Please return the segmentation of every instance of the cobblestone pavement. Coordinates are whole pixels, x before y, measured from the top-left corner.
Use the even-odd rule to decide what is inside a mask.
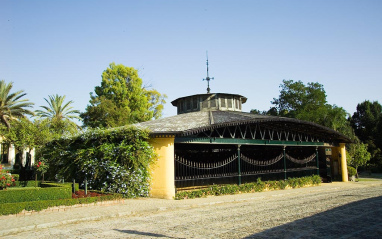
[[[134,203],[141,203],[129,214],[100,218],[100,220],[80,221],[55,226],[52,224],[45,229],[37,226],[30,230],[17,232],[3,236],[2,238],[161,238],[382,238],[382,181],[373,181],[372,182],[342,183],[324,184],[318,187],[265,192],[250,194],[233,195],[180,201],[146,199],[148,200],[125,200]],[[23,217],[32,220],[37,220],[48,215],[54,220],[60,217],[60,212],[39,214],[35,217],[32,215]],[[122,210],[126,205],[109,206],[109,211],[115,208]],[[89,207],[88,210],[100,210],[106,207]],[[160,205],[150,210],[152,202]],[[10,220],[17,220],[17,217],[9,217]],[[8,217],[2,217],[0,223]],[[72,209],[73,213],[78,209]]]

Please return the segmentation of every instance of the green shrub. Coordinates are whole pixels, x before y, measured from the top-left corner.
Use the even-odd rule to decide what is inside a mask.
[[[16,181],[15,183],[15,187],[40,187],[41,183],[41,181],[37,181],[37,185],[36,186],[36,181],[32,180],[34,181],[30,180],[32,181]]]
[[[12,174],[10,175],[14,178],[15,182],[19,181],[19,174]]]
[[[78,182],[84,182],[86,177],[89,189],[112,193],[120,193],[127,197],[135,197],[148,196],[150,189],[150,164],[154,164],[156,157],[153,147],[148,143],[149,135],[148,131],[138,129],[131,126],[103,130],[99,129],[89,130],[82,134],[71,138],[64,137],[54,141],[49,142],[45,147],[41,149],[39,157],[48,158],[49,170],[46,175],[49,179],[65,179],[65,181],[74,179]]]
[[[347,166],[348,172],[348,176],[351,177],[356,175],[357,173],[357,172],[355,168],[351,166]]]
[[[177,192],[174,198],[178,200],[181,199],[187,199],[198,198],[207,196],[211,195],[215,196],[232,194],[254,192],[259,192],[263,191],[267,188],[271,190],[285,189],[288,185],[293,188],[301,187],[309,185],[318,185],[321,183],[321,179],[318,175],[309,176],[300,178],[288,178],[287,180],[273,181],[269,181],[263,182],[259,177],[256,182],[249,183],[238,185],[234,184],[230,185],[212,185],[205,189],[186,191]]]
[[[0,203],[12,203],[32,201],[50,200],[63,199],[70,199],[72,196],[72,189],[69,187],[57,187],[41,188],[37,188],[31,187],[33,188],[23,188],[4,190],[0,191]]]
[[[61,199],[55,200],[35,201],[26,202],[10,203],[4,203],[0,204],[0,215],[16,214],[20,212],[25,209],[27,211],[40,211],[46,209],[50,207],[61,206],[70,206],[78,204],[86,204],[99,202],[104,201],[120,199],[123,197],[118,194],[113,194],[111,195],[106,195],[99,197],[78,198],[76,199]]]
[[[67,187],[72,189],[73,183],[69,182],[64,183],[48,182],[43,182],[45,183],[41,183],[41,187],[45,188],[52,187]],[[75,183],[75,191],[78,191],[79,189],[79,184],[77,183]]]
[[[277,187],[279,189],[285,189],[288,185],[288,181],[286,180],[280,180],[279,182],[278,180]]]

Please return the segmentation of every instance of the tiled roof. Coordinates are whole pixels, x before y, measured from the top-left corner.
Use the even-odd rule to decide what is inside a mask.
[[[296,130],[294,131],[308,130],[313,134],[323,135],[327,134],[331,135],[331,139],[336,137],[337,141],[346,143],[351,142],[350,139],[334,130],[314,123],[291,118],[261,115],[241,112],[227,111],[200,111],[198,112],[192,112],[159,119],[136,124],[134,125],[140,128],[145,128],[149,130],[154,134],[173,134],[179,136],[191,135],[197,132],[206,131],[215,128],[228,126],[243,125],[254,123],[261,123],[265,124],[269,127],[280,130]]]

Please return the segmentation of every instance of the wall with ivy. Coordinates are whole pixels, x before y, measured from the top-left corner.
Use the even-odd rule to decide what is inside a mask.
[[[87,179],[88,184],[88,188],[101,191],[115,193],[120,193],[127,197],[140,197],[149,195],[150,177],[149,165],[155,162],[156,156],[152,147],[148,142],[149,136],[148,132],[129,126],[103,130],[97,129],[93,129],[75,137],[67,138],[63,138],[48,143],[40,152],[38,156],[47,159],[49,166],[46,176],[51,180],[60,180],[71,181],[74,179],[81,184]]]

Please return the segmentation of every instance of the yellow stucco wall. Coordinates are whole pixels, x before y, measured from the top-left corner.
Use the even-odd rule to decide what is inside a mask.
[[[151,166],[151,197],[159,198],[172,199],[175,195],[175,188],[174,155],[174,137],[164,137],[160,138],[154,138],[150,139],[150,143],[153,147],[158,156],[158,160],[155,165]]]
[[[341,160],[341,164],[342,180],[344,182],[348,182],[348,176],[347,165],[346,152],[345,143],[340,143],[340,148]]]
[[[339,147],[336,147],[332,148],[332,156],[333,160],[337,160],[339,168],[338,167],[338,171],[341,175],[343,183],[344,182],[348,182],[347,160],[346,155],[346,150],[345,143],[341,143],[340,142]]]

